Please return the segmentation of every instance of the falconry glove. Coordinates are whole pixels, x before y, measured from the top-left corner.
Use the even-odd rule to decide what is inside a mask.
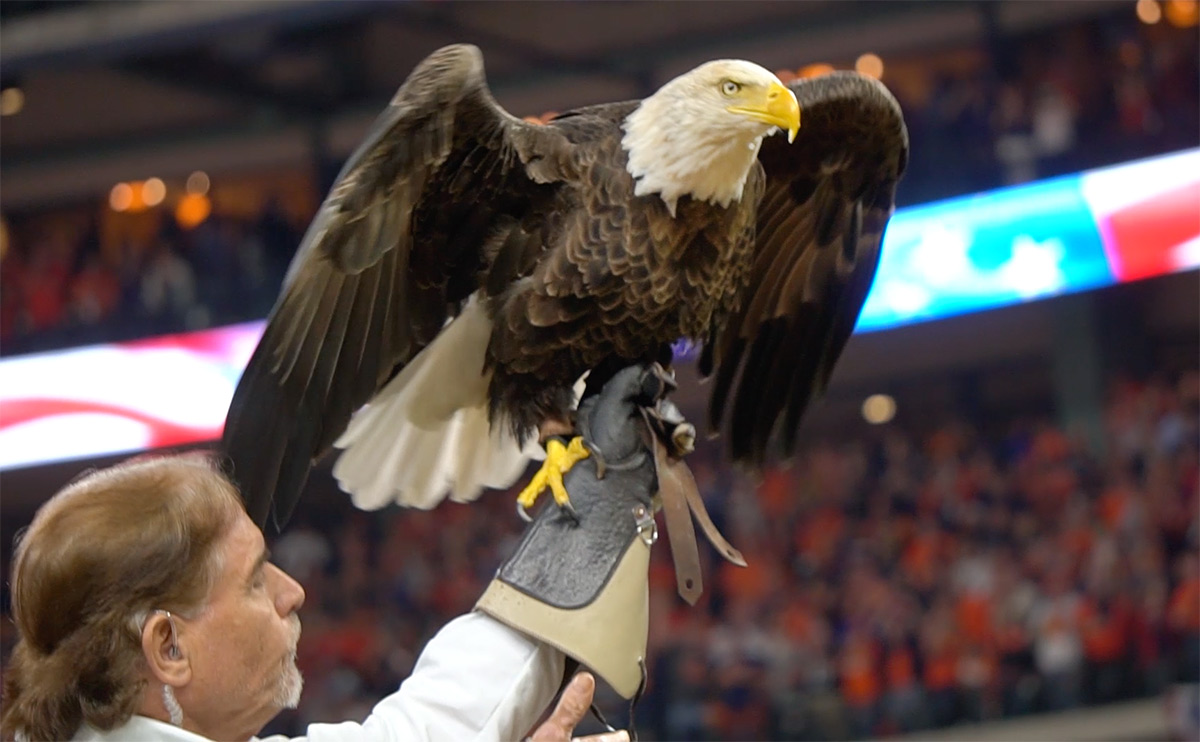
[[[645,410],[654,409],[674,384],[658,366],[636,366],[621,370],[595,395],[583,401],[579,409],[578,428],[591,455],[573,466],[563,479],[574,509],[545,506],[476,605],[477,609],[514,628],[555,647],[599,675],[627,700],[637,695],[644,682],[649,609],[648,570],[651,547],[658,538],[654,515],[658,508],[654,442],[663,434],[647,423]],[[682,432],[674,438],[687,439]]]

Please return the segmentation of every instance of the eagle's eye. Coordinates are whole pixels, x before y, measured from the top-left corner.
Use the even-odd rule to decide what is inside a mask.
[[[728,96],[732,96],[738,93],[741,88],[740,84],[731,80],[724,80],[721,85],[721,89],[724,95]]]

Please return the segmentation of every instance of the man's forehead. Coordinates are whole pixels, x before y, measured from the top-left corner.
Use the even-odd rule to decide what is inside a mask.
[[[225,573],[244,574],[252,563],[257,561],[264,552],[265,548],[265,542],[261,532],[246,515],[242,514],[227,534],[222,545],[223,556],[225,557]]]

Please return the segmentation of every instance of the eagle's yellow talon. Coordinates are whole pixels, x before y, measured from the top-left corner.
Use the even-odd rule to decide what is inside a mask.
[[[568,505],[570,501],[567,493],[562,483],[561,476],[550,479],[549,484],[553,498],[560,507]]]
[[[520,507],[527,510],[534,504],[543,490],[549,487],[556,503],[561,507],[568,506],[570,502],[568,494],[563,484],[563,475],[571,469],[577,462],[590,456],[590,452],[586,448],[581,437],[574,437],[566,447],[560,441],[553,439],[546,444],[546,458],[541,468],[518,496],[517,501]]]
[[[536,501],[539,494],[546,485],[546,474],[545,470],[540,470],[533,478],[529,484],[522,490],[517,499],[519,505],[525,509],[529,509]]]

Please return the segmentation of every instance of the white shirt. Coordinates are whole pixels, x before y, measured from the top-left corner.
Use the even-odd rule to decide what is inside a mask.
[[[311,724],[298,740],[310,742],[379,741],[389,742],[519,740],[528,735],[557,692],[563,677],[564,655],[480,613],[473,612],[451,621],[427,644],[413,671],[396,692],[382,699],[363,723],[352,722]],[[93,742],[130,742],[143,740],[161,742],[204,742],[206,738],[155,719],[135,715],[126,724],[106,732],[84,724],[73,740]],[[285,742],[288,738],[278,735],[265,738],[259,742]]]

